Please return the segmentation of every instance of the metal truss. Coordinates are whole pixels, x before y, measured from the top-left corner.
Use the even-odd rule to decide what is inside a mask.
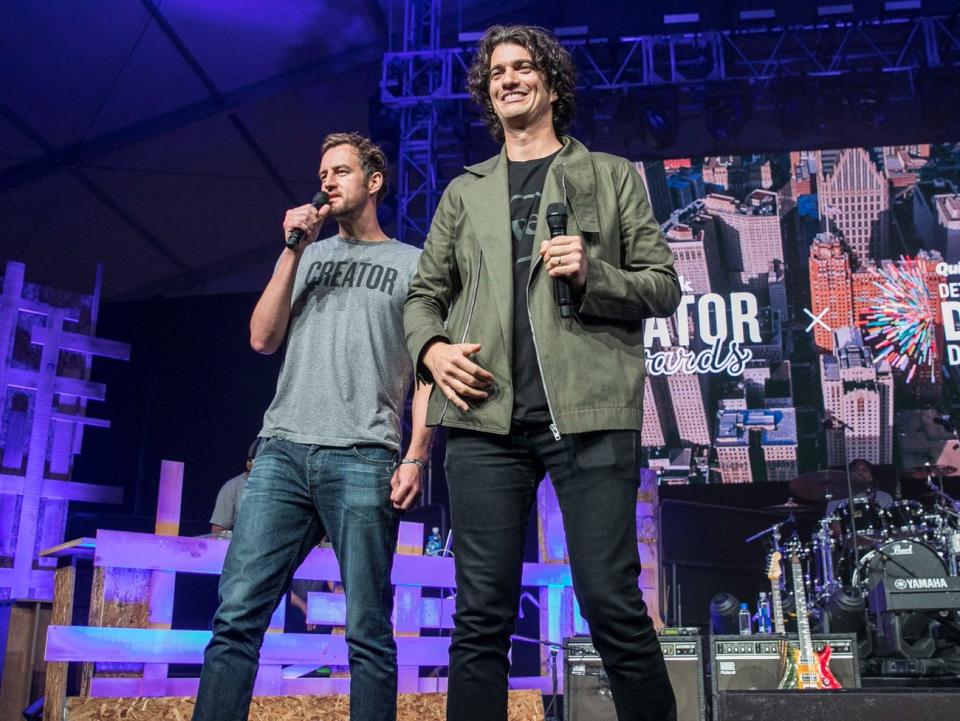
[[[619,91],[660,88],[686,95],[702,107],[703,90],[708,86],[722,90],[724,85],[750,87],[755,107],[774,102],[772,89],[835,78],[881,77],[897,84],[895,94],[913,93],[916,74],[933,70],[960,71],[960,35],[955,17],[937,16],[824,23],[800,26],[674,34],[660,34],[615,38],[567,38],[562,40],[577,64],[580,90]],[[403,51],[385,53],[382,66],[381,100],[385,106],[401,110],[401,149],[406,142],[419,148],[423,131],[420,121],[440,102],[467,100],[466,77],[473,49],[438,47],[436,24],[432,25],[431,47],[405,40]],[[420,207],[418,198],[400,196],[400,233],[418,232],[429,224],[424,217],[406,218],[402,209]],[[436,177],[436,133],[432,134],[432,156],[423,149],[411,154],[419,177]],[[434,181],[406,185],[414,193],[438,193]],[[435,6],[439,0],[408,0],[407,6]],[[428,163],[435,165],[432,173],[425,170]]]
[[[437,174],[437,107],[430,103],[409,103],[404,105],[388,104],[400,110],[400,129],[399,133],[397,235],[399,241],[421,245],[426,236],[432,214],[437,202],[439,189]],[[434,55],[442,52],[439,47],[440,0],[405,0],[402,51],[386,55]],[[385,73],[381,83],[382,88],[398,81],[403,88],[435,87],[444,81],[434,62],[419,63],[407,62],[402,67],[395,64],[390,65],[400,75],[388,79]]]

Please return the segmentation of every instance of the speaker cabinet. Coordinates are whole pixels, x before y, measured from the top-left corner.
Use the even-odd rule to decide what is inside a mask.
[[[608,680],[599,656],[593,647],[589,637],[576,637],[565,640],[564,699],[565,721],[618,721],[613,703]],[[704,717],[704,691],[701,640],[697,635],[663,637],[659,639],[678,706],[678,721],[702,721]]]
[[[893,689],[846,689],[839,691],[735,691],[721,693],[717,703],[718,721],[806,721],[810,719],[846,721],[944,721],[956,719],[960,710],[960,689],[915,689],[897,688]]]
[[[774,634],[745,636],[733,635],[711,636],[710,641],[711,691],[713,699],[714,718],[718,719],[717,695],[727,691],[766,690],[777,690],[781,674],[780,643],[786,637],[791,648],[798,647],[798,638],[794,633],[787,636]],[[832,649],[830,668],[843,689],[860,688],[857,639],[855,634],[816,634],[812,637],[815,650],[820,651],[828,641]]]

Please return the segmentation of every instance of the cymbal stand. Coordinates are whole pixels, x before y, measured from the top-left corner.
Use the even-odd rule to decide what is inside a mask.
[[[829,526],[830,522],[829,516],[819,520],[819,529],[814,535],[814,542],[813,546],[819,568],[818,576],[821,582],[815,590],[818,597],[826,597],[835,590],[837,584],[834,572],[832,552],[832,540]]]
[[[958,565],[957,557],[960,552],[960,531],[950,526],[941,524],[940,528],[941,532],[945,537],[943,545],[947,558],[949,575],[954,576],[960,575],[960,569]],[[942,474],[939,479],[939,485],[934,481],[932,471],[928,468],[927,485],[937,498],[938,503],[947,505],[941,510],[954,517],[955,524],[960,517],[960,503],[944,491]]]

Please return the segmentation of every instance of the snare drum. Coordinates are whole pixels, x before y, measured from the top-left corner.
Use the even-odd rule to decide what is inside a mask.
[[[883,511],[885,516],[887,533],[890,538],[897,539],[907,538],[926,539],[930,530],[924,507],[920,502],[912,500],[900,500],[895,502]]]

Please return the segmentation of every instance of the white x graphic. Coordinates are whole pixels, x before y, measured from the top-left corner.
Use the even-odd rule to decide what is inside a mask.
[[[828,331],[832,332],[832,330],[822,319],[829,310],[829,308],[825,308],[816,316],[808,309],[804,307],[804,312],[811,318],[814,320],[805,328],[806,332],[810,332],[813,327],[818,324],[824,327]]]

